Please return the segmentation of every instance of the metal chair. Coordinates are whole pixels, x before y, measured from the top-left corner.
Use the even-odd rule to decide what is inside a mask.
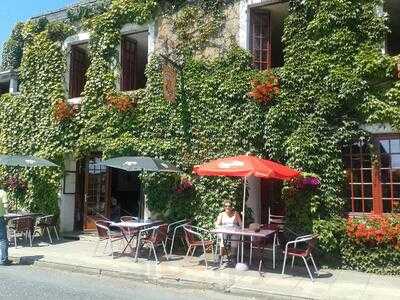
[[[56,235],[57,240],[60,240],[57,229],[57,226],[54,215],[48,215],[46,216],[40,217],[36,219],[35,228],[34,234],[33,233],[33,237],[34,239],[35,234],[38,230],[40,231],[42,238],[44,234],[44,231],[47,231],[48,236],[50,243],[53,243],[50,230],[52,227]]]
[[[205,234],[206,234],[210,233],[205,229],[199,227],[188,225],[183,226],[183,227],[185,234],[185,238],[188,248],[186,255],[186,258],[189,254],[193,247],[193,250],[191,256],[193,256],[197,247],[201,247],[203,248],[203,252],[206,270],[208,266],[206,254],[207,249],[211,249],[213,257],[214,257],[214,251],[213,246],[214,242],[210,240],[205,239]]]
[[[175,238],[177,234],[178,230],[182,230],[183,233],[183,226],[191,224],[189,223],[191,222],[185,219],[184,219],[176,222],[170,223],[168,226],[166,239],[165,243],[167,244],[168,240],[171,240],[171,245],[169,255],[172,255],[173,248],[174,246]],[[172,233],[172,238],[171,235],[171,231]],[[182,235],[181,238],[183,238]]]
[[[271,227],[271,225],[259,225],[260,230],[261,229],[269,229],[276,230],[271,240],[271,237],[265,238],[255,237],[251,237],[250,242],[250,254],[249,265],[253,264],[252,263],[253,249],[257,249],[258,251],[259,261],[259,265],[258,269],[260,273],[261,271],[261,266],[262,268],[264,250],[267,250],[272,251],[273,259],[272,265],[274,270],[276,267],[276,253],[277,239],[278,241],[277,235],[278,231],[277,227]],[[249,228],[250,228],[252,224],[250,224]]]
[[[310,235],[306,235],[298,237],[295,240],[287,242],[284,253],[284,259],[282,271],[282,275],[284,275],[285,268],[287,256],[292,256],[292,268],[293,266],[295,257],[301,257],[304,262],[310,278],[312,282],[314,279],[311,272],[306,259],[310,259],[318,277],[319,272],[316,266],[314,259],[312,255],[312,251],[315,247],[317,239],[317,235]],[[306,248],[298,248],[298,244],[306,244]]]
[[[151,254],[151,250],[153,250],[154,256],[157,264],[159,264],[159,260],[156,251],[156,247],[162,246],[167,260],[169,260],[168,255],[166,248],[165,242],[167,233],[168,224],[160,224],[162,225],[155,226],[145,229],[139,231],[137,246],[137,250],[135,256],[135,261],[139,260],[138,259],[138,253],[140,250],[140,248],[146,245],[149,246],[149,253],[148,258],[150,259]],[[148,233],[151,232],[151,234],[142,238],[143,233],[144,234]]]
[[[268,223],[269,225],[274,224],[280,225],[280,226],[284,225],[285,221],[285,216],[281,215],[279,215],[271,214],[271,209],[269,206],[268,211]]]
[[[103,220],[99,220],[95,223],[98,234],[99,239],[97,243],[94,251],[94,255],[96,255],[98,246],[102,241],[106,241],[103,252],[104,253],[108,245],[109,243],[110,245],[111,255],[113,259],[114,257],[113,243],[117,241],[121,241],[124,240],[124,236],[120,233],[118,232],[114,232],[110,230],[110,224],[113,222]]]
[[[16,249],[17,247],[17,238],[18,236],[23,237],[25,237],[25,239],[29,239],[30,247],[32,247],[32,237],[34,230],[34,221],[32,217],[26,216],[28,217],[19,217],[12,220],[10,225],[9,228],[11,232],[11,236],[10,237],[14,239],[14,245]]]

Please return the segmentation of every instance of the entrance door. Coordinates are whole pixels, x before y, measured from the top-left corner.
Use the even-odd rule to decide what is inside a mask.
[[[108,185],[109,177],[107,167],[103,165],[100,165],[100,156],[94,156],[86,159],[85,174],[84,201],[84,230],[96,230],[95,221],[101,219],[108,218],[110,217],[109,184]]]

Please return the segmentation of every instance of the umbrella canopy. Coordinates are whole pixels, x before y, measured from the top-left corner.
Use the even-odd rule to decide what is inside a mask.
[[[241,156],[223,158],[211,161],[202,165],[198,165],[193,168],[193,171],[200,176],[222,176],[245,177],[253,176],[263,178],[270,178],[282,180],[289,180],[300,175],[298,171],[278,163],[253,156],[239,155]]]
[[[31,167],[57,167],[57,165],[52,162],[45,159],[40,158],[32,156],[20,155],[0,155],[0,165],[12,166]]]
[[[148,157],[140,157],[127,156],[123,157],[117,157],[106,160],[100,163],[106,166],[121,169],[127,171],[145,171],[166,172],[178,172],[177,168],[168,162],[162,161],[161,159]]]

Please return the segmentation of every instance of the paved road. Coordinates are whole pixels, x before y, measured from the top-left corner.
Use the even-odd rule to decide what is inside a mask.
[[[232,295],[200,290],[194,290],[164,287],[121,279],[118,280],[105,277],[94,276],[40,268],[32,266],[13,265],[8,267],[0,267],[0,299],[7,299],[100,299],[114,299],[167,300],[187,300],[210,299],[223,300],[227,299],[231,300],[246,299]]]

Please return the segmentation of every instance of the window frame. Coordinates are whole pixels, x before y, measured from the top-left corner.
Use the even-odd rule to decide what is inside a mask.
[[[260,9],[260,7],[254,7],[250,8],[249,19],[249,32],[248,39],[249,49],[252,55],[253,66],[260,70],[264,70],[272,68],[272,48],[271,41],[272,43],[271,18],[271,12],[266,9]],[[264,49],[262,38],[259,32],[259,36],[255,37],[255,19],[258,18],[262,19],[263,17],[268,18],[267,23],[268,21],[268,31],[267,35],[268,37],[266,42],[267,46]],[[256,42],[255,41],[256,38],[260,39],[260,49],[255,49]],[[266,59],[263,59],[263,52],[267,52],[267,55]],[[260,58],[256,61],[257,54],[256,52],[257,50]],[[266,66],[264,69],[264,64]],[[263,22],[263,20],[260,21]]]
[[[134,91],[137,87],[137,50],[138,52],[137,41],[133,38],[129,37],[129,35],[121,35],[121,52],[120,56],[121,62],[120,87],[120,91]],[[128,42],[133,44],[133,58],[129,59],[126,55],[125,46]],[[133,82],[128,83],[126,77],[129,70],[131,77],[127,77]],[[129,64],[129,66],[126,65]]]
[[[80,46],[87,44],[87,42],[81,42],[83,43],[78,43],[70,45],[70,51],[69,74],[69,87],[68,92],[69,98],[77,98],[82,96],[87,79],[87,71],[90,65],[89,56],[87,50],[80,49]],[[84,71],[80,79],[83,80],[83,83],[78,83],[77,72],[75,65],[75,52],[84,52],[86,59],[86,66],[83,67]],[[77,91],[81,89],[80,93]]]
[[[355,211],[353,187],[354,182],[353,179],[353,171],[356,170],[352,166],[351,152],[347,153],[343,153],[343,160],[346,156],[350,156],[350,170],[345,164],[346,172],[350,171],[350,181],[346,179],[346,190],[350,188],[351,193],[350,197],[346,195],[347,203],[351,203],[349,213],[350,215],[377,214],[393,213],[391,212],[384,212],[384,201],[389,201],[383,197],[382,188],[383,184],[391,184],[391,196],[390,198],[392,211],[393,209],[393,201],[400,201],[399,198],[394,198],[393,189],[393,184],[398,184],[400,187],[400,183],[393,183],[393,176],[391,171],[390,174],[390,183],[383,183],[381,173],[382,175],[382,170],[394,170],[391,166],[387,168],[382,168],[380,146],[380,141],[385,140],[391,140],[395,139],[400,140],[400,133],[386,133],[384,134],[375,134],[372,136],[371,143],[373,147],[373,152],[370,154],[371,158],[372,194],[372,210],[369,212],[365,212],[365,199],[362,186],[361,202],[362,200],[362,211]],[[360,151],[361,158],[360,163],[361,180],[360,185],[363,185],[362,152]],[[376,162],[372,161],[374,155],[376,158]],[[350,149],[353,145],[353,144],[349,145]],[[390,150],[388,155],[392,154]]]

